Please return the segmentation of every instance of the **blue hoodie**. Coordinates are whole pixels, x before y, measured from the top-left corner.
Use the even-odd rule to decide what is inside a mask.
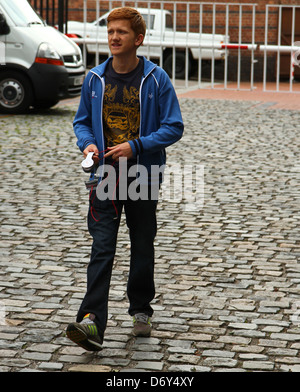
[[[134,140],[129,141],[134,156],[137,160],[138,164],[144,165],[150,174],[152,164],[160,167],[166,163],[166,157],[165,148],[179,140],[182,136],[184,127],[178,100],[172,84],[166,72],[155,64],[144,58],[144,72],[141,83],[140,90],[140,121],[139,138]],[[105,141],[103,133],[103,121],[102,117],[103,99],[105,88],[104,72],[109,59],[105,62],[94,68],[89,72],[83,84],[80,104],[73,124],[78,146],[82,152],[89,144],[95,144],[100,152],[105,150]],[[104,164],[105,159],[101,159],[99,164]]]

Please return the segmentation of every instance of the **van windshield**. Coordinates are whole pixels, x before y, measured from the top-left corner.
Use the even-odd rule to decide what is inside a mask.
[[[17,26],[28,26],[36,24],[45,25],[43,21],[36,13],[26,0],[0,0],[0,4],[12,20]]]

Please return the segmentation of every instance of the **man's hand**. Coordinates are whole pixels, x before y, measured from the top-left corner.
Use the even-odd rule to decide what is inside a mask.
[[[86,147],[86,148],[83,152],[85,159],[89,152],[94,152],[93,159],[96,164],[99,162],[99,151],[96,145],[92,144],[91,144]]]
[[[118,161],[120,157],[124,157],[128,159],[132,158],[133,157],[133,153],[130,144],[127,142],[123,142],[125,143],[122,143],[112,147],[108,147],[109,152],[104,155],[104,158],[111,156],[114,161]]]

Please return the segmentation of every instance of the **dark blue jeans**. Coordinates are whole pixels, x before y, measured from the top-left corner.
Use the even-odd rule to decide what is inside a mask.
[[[93,240],[90,262],[87,271],[87,291],[77,315],[77,321],[80,322],[86,313],[93,313],[96,317],[95,321],[98,329],[104,333],[106,328],[108,313],[108,299],[111,276],[117,241],[117,236],[122,212],[124,207],[131,245],[130,270],[127,285],[127,293],[129,301],[129,315],[142,312],[152,316],[153,310],[150,304],[155,295],[154,274],[154,241],[157,229],[156,214],[157,200],[118,200],[113,202],[109,200],[99,200],[94,190],[90,195],[90,206],[88,216],[88,228]]]

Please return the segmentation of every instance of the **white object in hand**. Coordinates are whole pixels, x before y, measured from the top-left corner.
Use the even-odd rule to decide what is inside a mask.
[[[91,172],[92,169],[94,165],[94,162],[92,158],[94,154],[94,152],[89,152],[86,157],[82,162],[81,165],[84,171],[87,172]]]

